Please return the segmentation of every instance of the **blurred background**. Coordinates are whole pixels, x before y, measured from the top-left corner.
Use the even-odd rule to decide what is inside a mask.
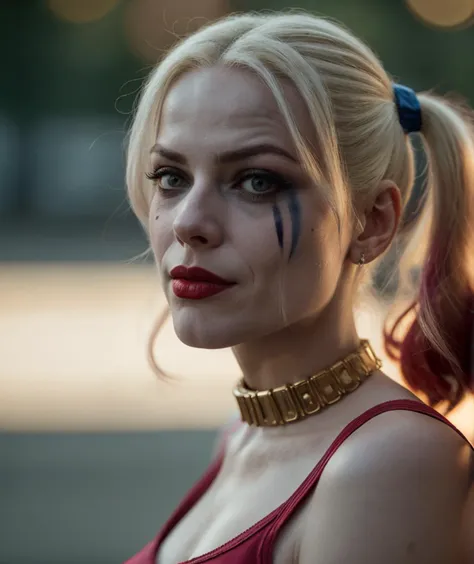
[[[134,260],[146,247],[145,238],[127,206],[124,188],[124,141],[135,96],[148,72],[176,37],[228,12],[250,9],[300,7],[341,20],[374,48],[395,78],[417,90],[435,88],[440,93],[457,92],[473,106],[474,0],[300,0],[296,5],[278,0],[1,0],[0,5],[0,51],[2,74],[0,89],[0,564],[104,564],[121,562],[150,540],[210,459],[218,428],[235,413],[231,388],[239,372],[229,351],[197,351],[180,344],[167,323],[158,341],[157,352],[161,366],[178,377],[171,383],[160,383],[147,366],[145,348],[152,321],[165,304],[150,260]],[[362,335],[370,338],[381,357],[381,306],[374,302],[358,315]],[[472,440],[474,403],[468,400],[450,417]],[[386,371],[397,380],[397,370],[386,361]]]

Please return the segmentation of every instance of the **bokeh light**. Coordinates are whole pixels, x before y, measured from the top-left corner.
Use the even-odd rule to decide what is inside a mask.
[[[406,0],[408,8],[420,19],[427,24],[439,27],[449,28],[453,28],[467,25],[473,21],[474,11],[474,0]]]
[[[63,20],[73,23],[86,23],[99,20],[112,10],[117,4],[119,0],[48,0],[48,6],[55,16]]]
[[[205,24],[224,15],[229,12],[228,0],[130,0],[125,9],[125,33],[131,50],[139,57],[149,62],[157,62],[163,51],[170,47],[179,37],[189,34]]]

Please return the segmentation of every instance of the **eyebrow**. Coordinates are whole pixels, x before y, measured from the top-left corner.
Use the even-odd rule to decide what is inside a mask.
[[[300,162],[293,155],[281,148],[270,144],[258,144],[256,145],[250,146],[235,150],[221,153],[215,155],[215,159],[216,163],[228,163],[235,162],[264,154],[274,154],[283,157],[296,163]],[[155,153],[166,159],[183,165],[188,164],[185,156],[175,151],[169,149],[159,144],[156,144],[151,148],[150,153]]]

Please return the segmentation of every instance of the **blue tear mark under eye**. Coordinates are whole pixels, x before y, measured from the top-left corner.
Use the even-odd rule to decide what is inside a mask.
[[[292,234],[291,247],[289,257],[290,260],[292,256],[297,247],[300,236],[301,230],[301,208],[300,203],[298,199],[296,190],[292,187],[288,192],[288,207],[290,214],[292,225]]]
[[[276,232],[280,249],[283,250],[284,233],[283,232],[283,222],[281,212],[278,206],[274,203],[273,208],[273,214]]]

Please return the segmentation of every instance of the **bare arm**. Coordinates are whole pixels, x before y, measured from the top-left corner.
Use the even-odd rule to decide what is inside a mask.
[[[298,564],[339,564],[343,562],[355,564],[465,564],[466,560],[462,538],[463,520],[468,494],[470,448],[448,427],[434,420],[412,413],[392,413],[380,416],[355,433],[329,463],[310,503],[310,509],[301,545]]]

